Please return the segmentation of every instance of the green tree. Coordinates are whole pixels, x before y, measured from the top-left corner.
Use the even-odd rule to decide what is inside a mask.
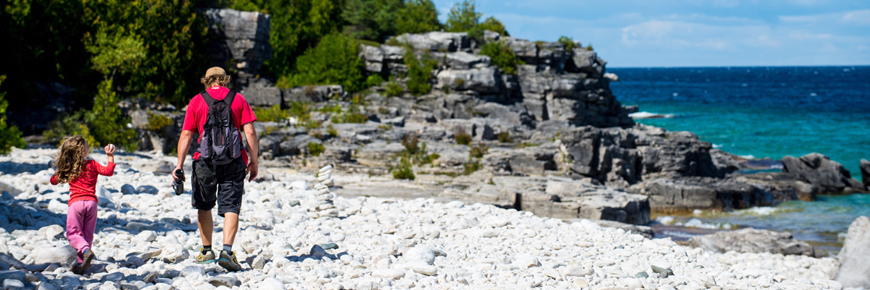
[[[506,30],[505,26],[498,20],[494,17],[490,16],[492,17],[487,18],[484,22],[478,25],[479,28],[483,30],[487,30],[491,31],[496,32],[503,36],[509,36],[509,34]]]
[[[270,43],[273,48],[273,58],[266,62],[266,69],[277,77],[286,77],[292,73],[298,57],[309,48],[314,47],[323,36],[340,31],[342,23],[340,15],[342,6],[340,0],[263,0],[257,4],[265,13],[269,13],[271,17]]]
[[[453,6],[448,14],[448,18],[446,24],[447,31],[454,32],[467,32],[479,24],[479,21],[482,16],[482,13],[476,12],[474,0],[465,0],[461,3],[457,3]]]
[[[98,86],[98,92],[95,98],[89,122],[96,140],[102,144],[117,143],[127,150],[132,151],[138,148],[135,131],[125,126],[130,122],[129,117],[123,116],[118,105],[119,100],[117,94],[113,89],[114,78],[117,73],[126,74],[134,71],[145,58],[145,49],[143,41],[133,36],[124,35],[120,30],[111,36],[102,28],[96,35],[94,43],[88,44],[86,49],[93,54],[92,61],[94,69],[104,74],[104,79]]]
[[[348,24],[343,27],[345,34],[357,39],[364,39],[378,41],[383,41],[386,36],[395,35],[397,22],[400,17],[398,11],[403,10],[404,4],[402,0],[346,0],[341,15]]]
[[[6,121],[6,109],[8,105],[5,99],[6,92],[0,92],[0,154],[8,154],[12,147],[24,148],[26,144],[22,138],[21,133],[16,126],[8,125]],[[6,78],[5,75],[0,75],[0,87]]]
[[[364,65],[358,55],[359,48],[354,40],[341,34],[335,33],[323,37],[317,46],[309,49],[299,58],[292,74],[279,80],[279,85],[285,87],[293,87],[306,85],[341,84],[348,92],[355,92],[363,89],[365,78],[362,72]]]
[[[83,22],[93,23],[92,31],[123,31],[129,35],[136,35],[142,42],[146,56],[139,64],[134,66],[129,75],[122,78],[114,78],[113,83],[122,90],[125,96],[144,97],[151,100],[170,102],[180,106],[199,90],[196,86],[189,86],[193,76],[200,76],[210,63],[210,56],[208,52],[207,23],[203,14],[196,10],[205,4],[206,0],[179,1],[175,0],[122,1],[114,0],[82,1],[84,8]],[[94,43],[97,36],[92,32],[84,34],[84,43]]]
[[[433,2],[430,0],[408,0],[399,14],[399,17],[396,24],[397,34],[410,33],[421,33],[440,30],[442,26],[438,20],[438,13]]]
[[[511,50],[509,46],[500,40],[499,42],[493,42],[483,45],[479,54],[489,56],[491,59],[491,63],[498,67],[508,74],[516,74],[517,72],[516,67],[525,63],[517,57],[515,53]]]

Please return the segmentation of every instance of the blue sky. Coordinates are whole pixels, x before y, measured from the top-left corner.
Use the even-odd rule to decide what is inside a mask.
[[[494,16],[503,22],[512,36],[524,39],[554,41],[563,35],[579,40],[583,46],[591,43],[600,56],[608,61],[608,67],[745,66],[870,65],[870,1],[850,0],[831,1],[823,0],[721,0],[701,1],[659,0],[653,1],[629,0],[596,1],[574,0],[477,0],[477,10],[484,13],[484,17]],[[456,0],[433,0],[443,21]]]

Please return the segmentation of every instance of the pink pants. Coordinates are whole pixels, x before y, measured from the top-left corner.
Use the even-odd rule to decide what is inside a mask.
[[[75,202],[68,207],[66,235],[69,241],[71,246],[77,250],[78,263],[83,263],[83,252],[91,247],[93,240],[96,225],[98,209],[98,204],[94,201],[85,200]]]

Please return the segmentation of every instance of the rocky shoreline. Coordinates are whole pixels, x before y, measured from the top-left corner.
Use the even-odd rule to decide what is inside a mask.
[[[478,203],[442,202],[421,198],[410,200],[371,197],[333,198],[338,217],[316,217],[317,190],[308,187],[319,181],[310,173],[293,173],[287,168],[267,168],[271,180],[248,183],[236,251],[243,263],[243,272],[229,273],[214,265],[196,265],[190,257],[199,244],[188,194],[176,196],[168,185],[171,178],[161,166],[173,158],[156,154],[123,154],[115,157],[118,163],[115,176],[99,181],[100,210],[94,248],[99,262],[83,276],[72,275],[67,268],[76,257],[62,237],[67,188],[48,184],[53,149],[14,150],[9,157],[0,157],[0,181],[17,194],[3,193],[0,220],[0,276],[6,285],[47,289],[219,289],[223,287],[285,289],[305,288],[340,289],[402,289],[414,287],[431,287],[441,289],[468,289],[484,287],[503,289],[541,288],[546,289],[586,288],[731,289],[762,288],[843,289],[835,280],[840,262],[836,259],[766,253],[711,252],[701,248],[686,248],[666,239],[652,239],[621,229],[604,227],[585,219],[569,223],[532,214]],[[105,162],[105,156],[98,152],[91,154],[98,162]]]
[[[715,149],[691,132],[672,132],[634,122],[630,116],[638,107],[621,105],[609,88],[619,77],[606,71],[606,61],[585,48],[566,49],[563,43],[522,40],[486,31],[482,40],[463,33],[436,32],[400,35],[383,44],[359,44],[366,74],[392,79],[352,95],[338,85],[277,88],[273,80],[259,77],[259,68],[270,57],[268,15],[223,9],[206,12],[215,44],[215,63],[237,65],[233,86],[256,107],[289,110],[293,115],[256,123],[264,169],[247,198],[251,205],[242,226],[266,239],[245,251],[251,271],[234,277],[214,268],[191,268],[185,256],[196,244],[184,202],[162,187],[174,163],[169,156],[180,132],[184,109],[131,100],[122,104],[138,133],[141,152],[130,153],[119,164],[120,180],[108,179],[101,204],[102,247],[114,249],[99,259],[114,262],[82,284],[102,283],[128,287],[138,281],[136,287],[208,287],[215,278],[252,285],[326,284],[328,289],[355,289],[447,285],[457,286],[514,284],[523,287],[698,287],[753,288],[792,283],[794,287],[842,288],[834,279],[841,261],[809,258],[813,248],[776,233],[747,234],[722,245],[708,235],[687,249],[666,240],[651,240],[650,218],[653,213],[688,213],[698,210],[726,211],[769,205],[791,200],[814,201],[817,195],[868,192],[870,163],[861,165],[864,184],[858,183],[842,165],[819,154],[783,158],[781,172],[747,173],[758,163]],[[43,235],[62,222],[63,189],[45,186],[52,149],[16,150],[3,161],[0,179],[7,211],[7,242],[20,244],[6,251],[9,265],[38,261],[22,241]],[[304,216],[314,173],[324,164],[332,164],[340,219],[319,220]],[[432,92],[417,97],[405,91],[391,97],[408,82],[405,48],[416,58],[434,59],[438,65],[430,72]],[[484,42],[501,42],[524,63],[509,74],[479,52]],[[68,276],[57,261],[27,276],[29,282],[47,282],[63,289]],[[119,249],[118,241],[149,240],[160,252],[149,248]],[[317,247],[332,243],[347,247],[330,254]],[[171,124],[154,129],[153,116],[165,117]],[[42,242],[61,248],[62,242],[48,235]],[[405,260],[408,250],[425,260]],[[477,244],[494,241],[501,243],[498,249]],[[12,209],[30,211],[29,217],[13,214]],[[761,252],[757,254],[739,254],[730,250]],[[752,275],[742,269],[765,269]],[[461,265],[462,273],[444,266]],[[614,240],[625,244],[612,248]]]

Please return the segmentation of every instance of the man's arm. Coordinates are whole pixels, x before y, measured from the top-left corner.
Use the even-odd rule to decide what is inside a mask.
[[[176,169],[182,169],[186,157],[193,139],[194,132],[187,130],[183,130],[179,138],[177,147],[178,159]],[[175,175],[175,170],[173,170],[172,175],[174,180],[181,178],[183,179],[183,176],[180,177]]]
[[[257,177],[258,171],[258,150],[258,136],[256,132],[255,128],[252,123],[245,123],[242,128],[245,134],[249,149],[249,163],[247,166],[247,173],[250,173],[249,181],[253,180]]]

